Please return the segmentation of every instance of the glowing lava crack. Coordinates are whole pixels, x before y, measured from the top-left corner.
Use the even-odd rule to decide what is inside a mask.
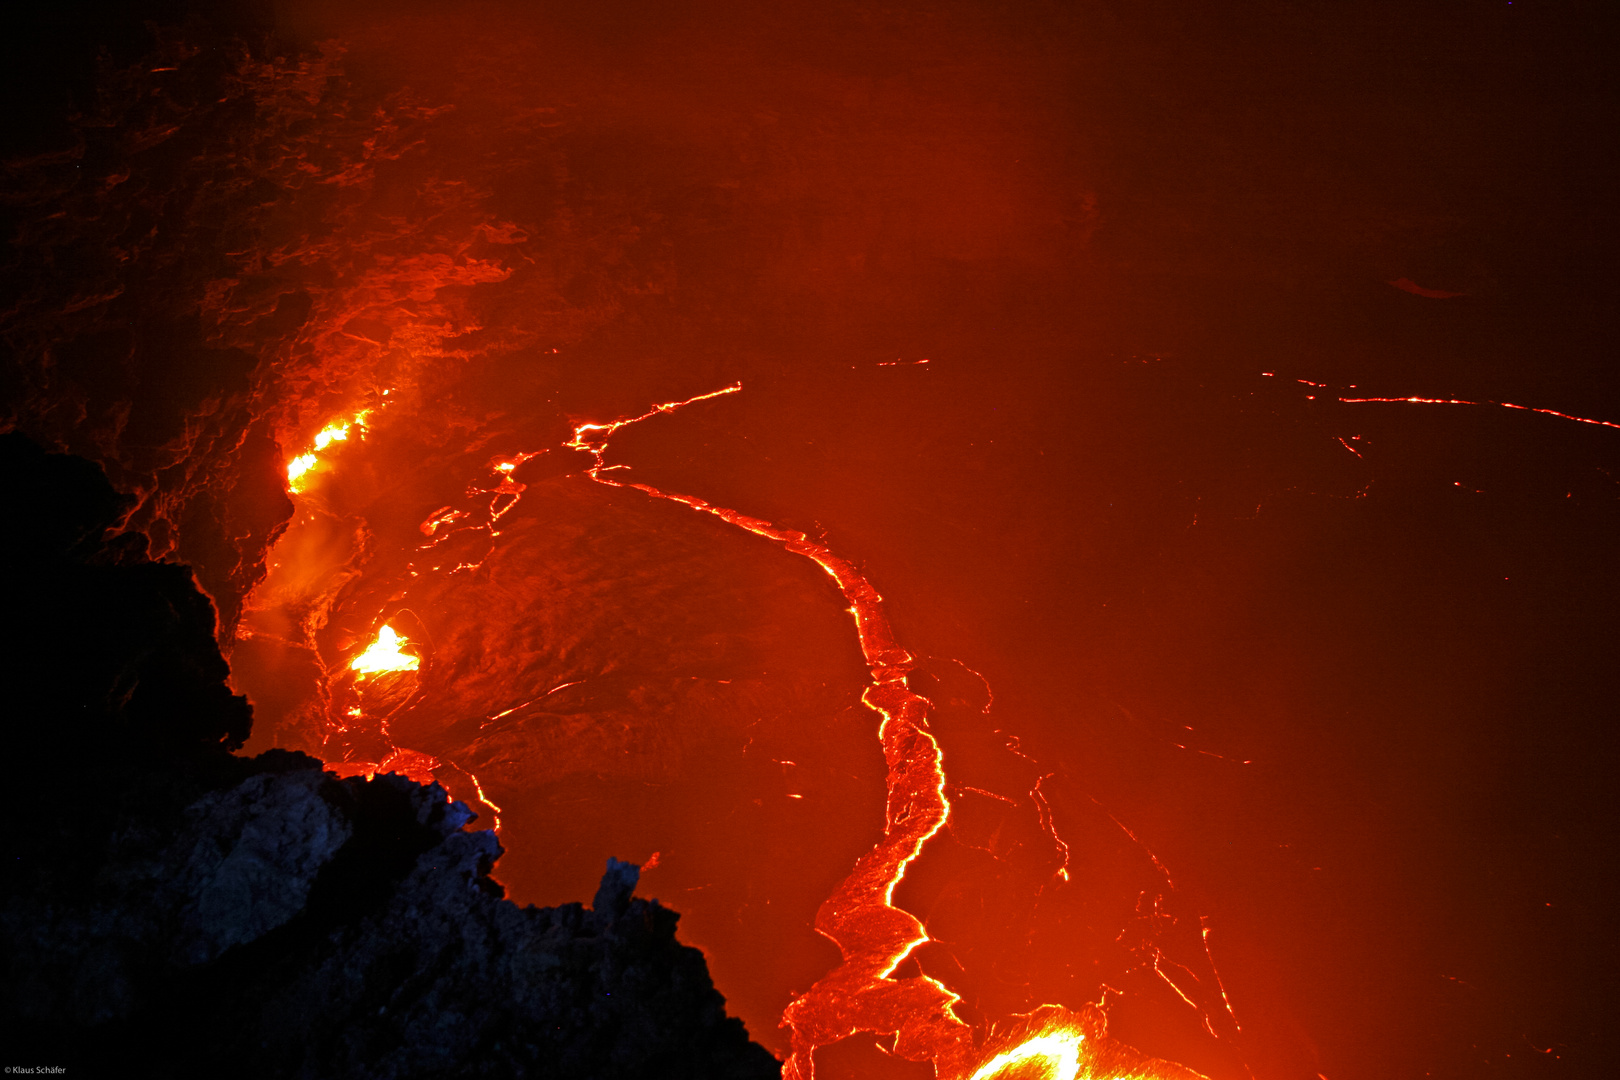
[[[1043,1006],[1030,1017],[1046,1021],[1010,1047],[975,1047],[970,1027],[953,1010],[960,996],[927,974],[894,979],[898,966],[930,937],[920,920],[892,903],[896,885],[950,816],[942,751],[926,724],[931,701],[909,690],[906,679],[917,659],[895,640],[879,593],[856,565],[807,535],[703,500],[609,475],[629,470],[604,461],[609,438],[622,427],[699,402],[739,392],[740,383],[688,399],[655,405],[642,415],[606,423],[579,424],[567,446],[593,456],[586,474],[595,483],[631,489],[705,513],[813,561],[833,579],[848,604],[871,680],[861,700],[880,717],[878,732],[887,765],[884,838],[863,856],[817,912],[814,928],[840,948],[841,963],[786,1007],[782,1024],[791,1030],[791,1053],[783,1068],[783,1080],[813,1080],[813,1052],[860,1032],[894,1036],[891,1053],[903,1059],[933,1062],[936,1076],[977,1080],[1038,1068],[1047,1080],[1077,1080],[1082,1074],[1188,1080],[1201,1075],[1172,1062],[1150,1058],[1104,1037],[1106,1018],[1099,1006],[1087,1006],[1087,1020],[1058,1006]],[[1068,881],[1068,849],[1054,828],[1040,780],[1032,793],[1043,828],[1064,860],[1058,879]],[[1154,962],[1155,971],[1187,998]]]
[[[609,436],[623,426],[700,401],[740,391],[740,383],[719,391],[657,406],[641,416],[608,424],[580,424],[568,446],[591,453],[595,462],[586,474],[597,483],[636,490],[716,517],[810,559],[832,577],[849,604],[872,680],[861,699],[880,716],[879,735],[886,761],[887,802],[884,840],[857,861],[853,871],[817,911],[816,929],[840,948],[842,963],[787,1007],[783,1023],[791,1029],[792,1053],[782,1073],[787,1080],[808,1080],[813,1076],[812,1051],[861,1031],[896,1034],[895,1054],[911,1060],[933,1060],[941,1073],[956,1071],[971,1049],[968,1026],[951,1010],[959,997],[930,976],[891,979],[892,972],[914,949],[931,939],[917,918],[891,904],[894,890],[927,841],[944,825],[949,812],[942,754],[926,723],[929,701],[907,689],[905,680],[915,658],[895,641],[877,591],[853,564],[804,534],[688,496],[609,477],[604,458]]]

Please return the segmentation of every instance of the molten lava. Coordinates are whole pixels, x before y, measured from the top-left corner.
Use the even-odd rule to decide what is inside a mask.
[[[1406,397],[1338,397],[1338,401],[1345,403],[1403,403],[1495,406],[1505,409],[1537,413],[1589,425],[1613,428],[1620,428],[1620,423],[1575,415],[1552,409],[1525,405],[1502,401],[1477,400],[1410,396]]]
[[[1202,1074],[1171,1061],[1146,1056],[1108,1036],[1107,1016],[1098,1004],[1088,1004],[1076,1013],[1055,1005],[1043,1005],[1029,1014],[1017,1017],[1010,1029],[998,1035],[993,1033],[979,1053],[978,1068],[945,1075],[964,1080],[1207,1080]]]
[[[288,489],[295,494],[304,491],[307,482],[304,478],[321,462],[321,455],[332,443],[348,441],[352,429],[358,429],[362,438],[367,430],[367,420],[373,410],[367,409],[356,413],[350,420],[333,422],[316,434],[312,440],[311,449],[289,461],[287,468]]]
[[[607,439],[621,427],[700,401],[740,391],[740,383],[721,390],[656,406],[639,416],[606,424],[580,424],[568,446],[591,453],[595,461],[586,474],[600,484],[630,488],[707,513],[812,560],[831,576],[848,602],[871,678],[861,700],[880,717],[878,732],[887,765],[887,800],[884,839],[856,863],[855,868],[817,913],[816,930],[840,947],[843,963],[789,1005],[782,1022],[792,1030],[792,1053],[782,1075],[793,1080],[809,1080],[813,1075],[813,1051],[861,1031],[896,1034],[896,1054],[911,1060],[956,1064],[968,1048],[969,1028],[951,1009],[960,998],[938,981],[924,974],[895,980],[892,972],[930,937],[917,917],[892,905],[893,892],[928,840],[942,828],[949,813],[942,754],[926,723],[929,701],[905,687],[914,657],[894,640],[877,591],[853,564],[804,534],[695,498],[605,476]]]
[[[998,1054],[972,1074],[971,1080],[993,1080],[998,1077],[1009,1077],[1015,1074],[1041,1080],[1074,1080],[1078,1077],[1081,1063],[1080,1050],[1084,1037],[1076,1032],[1059,1032],[1031,1037],[1011,1050]],[[1026,1064],[1032,1065],[1039,1062],[1040,1073],[1030,1071]]]
[[[706,513],[813,561],[833,579],[848,604],[871,679],[861,701],[880,717],[877,732],[885,756],[887,796],[883,839],[862,857],[817,913],[814,928],[840,948],[841,963],[788,1005],[782,1023],[791,1030],[791,1054],[783,1069],[784,1080],[813,1080],[815,1051],[862,1031],[894,1036],[893,1054],[914,1061],[932,1061],[938,1076],[965,1076],[974,1053],[970,1027],[953,1010],[961,997],[926,973],[896,978],[896,969],[931,938],[919,918],[893,904],[895,890],[924,847],[944,826],[951,812],[942,750],[927,726],[932,703],[906,686],[916,658],[895,640],[878,591],[854,564],[806,534],[689,496],[605,475],[628,466],[610,466],[604,461],[609,437],[621,427],[742,389],[735,385],[680,401],[659,404],[639,416],[607,423],[579,424],[567,446],[593,455],[587,474],[596,483],[635,490]],[[1054,1028],[989,1061],[973,1074],[973,1080],[985,1080],[1026,1063],[1046,1062],[1042,1078],[1073,1080],[1080,1075],[1081,1029],[1074,1024]],[[1033,792],[1043,829],[1064,859],[1058,878],[1068,881],[1068,848],[1052,826],[1050,811],[1038,781]],[[1166,1061],[1156,1071],[1149,1058],[1139,1076],[1196,1076]],[[1186,995],[1159,971],[1185,1000]]]
[[[400,646],[406,643],[391,627],[385,624],[379,631],[377,638],[370,646],[351,661],[350,668],[362,676],[390,672],[414,671],[420,667],[420,659],[416,656],[402,652]]]
[[[287,472],[290,489],[296,492],[301,490],[298,486],[298,480],[317,463],[318,459],[314,453],[307,453],[294,458],[289,462]]]
[[[1514,411],[1535,413],[1587,425],[1620,429],[1620,422],[1611,421],[1568,413],[1555,409],[1487,399],[1471,399],[1416,396],[1337,396],[1334,400],[1348,404],[1418,404],[1495,407]],[[1295,380],[1310,387],[1327,388],[1328,384],[1303,379]],[[1261,372],[1262,376],[1275,377],[1275,372]],[[1307,400],[1317,400],[1317,395],[1307,395]],[[1357,453],[1354,449],[1346,446],[1353,453]]]
[[[563,448],[587,454],[583,477],[595,483],[686,506],[809,560],[833,580],[852,619],[868,680],[859,699],[872,713],[884,760],[885,808],[881,839],[864,852],[815,913],[814,930],[839,948],[839,963],[789,1002],[781,1016],[789,1044],[783,1075],[790,1080],[813,1080],[816,1052],[862,1032],[888,1037],[888,1052],[899,1058],[934,1064],[936,1075],[959,1080],[987,1080],[992,1076],[1091,1077],[1098,1060],[1131,1062],[1130,1076],[1193,1076],[1172,1063],[1137,1068],[1144,1057],[1103,1038],[1104,1058],[1096,1059],[1100,1028],[1088,1029],[1042,1013],[1042,1025],[980,1046],[973,1025],[956,1011],[963,996],[920,966],[919,949],[935,941],[919,916],[895,904],[896,891],[929,842],[952,820],[952,798],[969,791],[1013,804],[990,791],[947,782],[944,752],[929,723],[937,704],[912,688],[919,658],[897,641],[878,591],[857,565],[817,537],[693,497],[634,481],[627,465],[607,462],[608,442],[620,429],[704,401],[737,394],[743,387],[735,383],[707,393],[654,405],[641,414],[605,422],[576,422]],[[419,671],[423,659],[382,613],[375,611],[376,638],[349,661],[350,684],[331,684],[333,708],[353,701],[344,721],[328,720],[331,734],[347,744],[331,768],[342,776],[399,772],[425,783],[436,779],[489,808],[499,829],[502,813],[459,751],[425,753],[400,747],[395,734],[416,690],[378,675]],[[410,578],[479,572],[501,533],[501,525],[529,488],[515,476],[523,463],[549,451],[541,450],[485,458],[486,477],[464,488],[468,504],[442,506],[415,524],[417,559],[406,566]],[[1055,865],[1050,871],[1050,887],[1068,887],[1072,879],[1069,846],[1059,834],[1044,785],[1053,776],[1039,773],[1029,791],[1040,844],[1049,844]],[[1143,969],[1162,980],[1202,1017],[1211,1036],[1222,1038],[1176,971],[1202,981],[1149,944]],[[289,467],[289,476],[305,474],[358,425],[363,435],[365,412],[329,425]],[[487,718],[496,720],[579,682],[573,679]],[[1036,766],[1014,737],[1005,737],[1006,750]]]

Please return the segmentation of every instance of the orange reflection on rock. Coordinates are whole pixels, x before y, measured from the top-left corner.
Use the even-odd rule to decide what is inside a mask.
[[[437,779],[433,772],[442,764],[432,755],[413,750],[396,748],[379,762],[357,762],[327,763],[325,770],[343,778],[360,777],[369,780],[378,775],[398,774],[424,785],[435,783]]]

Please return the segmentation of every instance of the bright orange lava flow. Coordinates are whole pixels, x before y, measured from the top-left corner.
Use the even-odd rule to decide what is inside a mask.
[[[1040,1076],[1041,1080],[1122,1080],[1123,1076],[1181,1080],[1199,1075],[1179,1066],[1135,1055],[1122,1074],[1114,1065],[1123,1059],[1099,1027],[1085,1028],[1052,1015],[1015,1046],[974,1047],[970,1026],[954,1013],[959,996],[938,980],[924,974],[895,978],[894,971],[920,946],[932,940],[920,920],[892,903],[897,885],[950,815],[942,750],[926,723],[932,703],[906,686],[916,658],[895,640],[879,593],[857,566],[806,534],[689,496],[620,478],[629,467],[605,463],[609,438],[623,427],[700,402],[740,392],[741,383],[683,400],[658,404],[639,416],[603,423],[580,423],[565,447],[590,453],[594,463],[584,473],[592,481],[681,505],[712,516],[813,561],[832,578],[847,603],[870,678],[861,699],[879,717],[878,734],[887,767],[884,838],[862,856],[815,915],[814,928],[840,948],[840,964],[788,1005],[781,1023],[791,1031],[791,1050],[783,1070],[784,1080],[814,1080],[813,1052],[860,1032],[894,1036],[891,1054],[908,1060],[933,1062],[937,1077],[965,1080]],[[490,462],[497,483],[468,493],[490,495],[486,522],[462,524],[470,512],[443,507],[420,525],[426,551],[460,528],[481,528],[498,537],[498,524],[526,491],[512,476],[531,453]],[[372,643],[348,665],[359,676],[418,670],[421,659],[402,650],[407,641],[384,623]],[[343,776],[398,772],[428,784],[441,762],[422,753],[395,748],[382,762],[348,762],[328,767]],[[1043,828],[1064,860],[1057,878],[1069,880],[1069,849],[1057,833],[1042,787],[1044,775],[1031,793]],[[347,437],[347,425],[332,425],[316,441],[316,451]],[[501,808],[490,802],[476,776],[466,773],[480,801],[491,808],[498,827]],[[1192,1005],[1191,1000],[1160,966],[1156,952],[1153,969]],[[1023,756],[1014,738],[1008,748]],[[450,573],[479,565],[459,564]]]
[[[939,1074],[969,1080],[1209,1080],[1204,1075],[1172,1061],[1149,1057],[1106,1036],[1106,1017],[1099,1004],[1091,1004],[1076,1014],[1060,1006],[1044,1005],[1018,1018],[1013,1031],[999,1036],[992,1032],[988,1045],[979,1052],[977,1069]]]
[[[312,441],[311,449],[289,461],[287,468],[288,486],[293,493],[301,493],[307,481],[306,476],[322,461],[320,456],[333,442],[344,442],[348,440],[351,430],[357,428],[363,437],[367,427],[367,420],[372,410],[366,409],[357,413],[350,420],[333,422],[316,434]]]
[[[401,651],[400,646],[406,642],[386,623],[379,631],[377,639],[370,646],[351,661],[350,668],[361,675],[418,670],[420,663],[420,658]]]
[[[1038,1080],[1075,1080],[1080,1076],[1082,1035],[1076,1032],[1062,1031],[1032,1037],[1013,1049],[998,1054],[973,1073],[970,1080],[992,1080],[1017,1069],[1020,1075],[1034,1079],[1036,1075],[1029,1068],[1038,1062],[1042,1069]]]
[[[915,658],[896,642],[882,608],[882,598],[856,566],[805,534],[694,498],[608,477],[603,457],[609,435],[627,424],[741,389],[740,383],[720,391],[656,406],[641,416],[608,424],[580,424],[568,446],[592,453],[596,463],[586,474],[598,483],[636,490],[716,517],[814,561],[833,579],[849,604],[871,680],[861,699],[880,716],[879,735],[887,767],[886,834],[819,908],[815,928],[840,948],[842,963],[787,1007],[783,1023],[791,1029],[791,1054],[783,1069],[784,1080],[809,1080],[813,1075],[812,1051],[861,1031],[896,1034],[895,1054],[914,1061],[934,1061],[941,1074],[959,1072],[971,1048],[969,1028],[952,1010],[959,997],[931,976],[890,977],[910,952],[931,939],[917,917],[892,905],[894,890],[927,841],[943,827],[949,812],[941,748],[926,727],[928,700],[908,690],[905,680]]]

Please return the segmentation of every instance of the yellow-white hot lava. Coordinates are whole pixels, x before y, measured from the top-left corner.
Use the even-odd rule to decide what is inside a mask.
[[[1079,1032],[1057,1032],[1032,1037],[1016,1047],[995,1056],[972,1075],[971,1080],[990,1080],[1022,1065],[1039,1059],[1045,1064],[1045,1071],[1039,1074],[1041,1080],[1076,1080],[1080,1071],[1080,1049],[1083,1037]]]
[[[406,642],[386,623],[379,631],[376,641],[351,661],[350,668],[361,675],[369,674],[417,670],[420,664],[419,658],[401,651],[400,646]]]

